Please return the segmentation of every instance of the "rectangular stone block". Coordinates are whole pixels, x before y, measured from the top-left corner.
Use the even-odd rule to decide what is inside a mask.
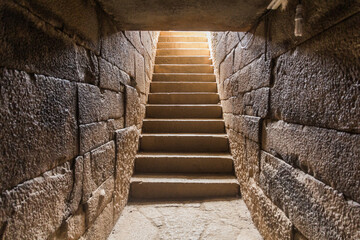
[[[275,122],[268,122],[263,126],[264,137],[262,147],[267,151],[309,174],[337,190],[343,193],[348,197],[360,203],[360,170],[360,163],[359,159],[360,153],[360,135],[341,132],[333,130],[287,123],[280,121]]]
[[[219,72],[219,83],[221,84],[226,79],[230,77],[233,73],[233,67],[234,51],[231,51],[226,57],[224,61],[220,63]]]
[[[144,48],[142,44],[140,35],[140,31],[124,31],[124,33],[126,37],[140,54],[144,54],[145,49]]]
[[[261,118],[252,116],[242,115],[224,114],[225,127],[235,131],[236,132],[240,133],[251,140],[255,142],[260,142],[259,140],[260,128],[260,122]]]
[[[141,41],[148,55],[151,56],[152,54],[152,52],[154,48],[150,34],[148,31],[141,31],[140,33]]]
[[[140,115],[141,114],[140,109],[140,98],[136,89],[132,87],[128,86],[126,86],[126,106],[125,125],[127,127],[131,127],[129,126],[135,125],[135,126],[139,124],[141,120]]]
[[[356,133],[360,133],[360,94],[359,81],[360,77],[359,62],[354,59],[359,59],[359,52],[354,50],[354,44],[359,42],[360,25],[358,23],[360,20],[360,15],[357,14],[324,32],[320,34],[291,51],[287,52],[279,57],[275,66],[274,77],[275,81],[274,86],[271,90],[271,114],[273,118],[284,120],[290,122],[307,125],[329,128]]]
[[[90,227],[99,215],[113,198],[114,186],[114,178],[115,177],[111,176],[103,183],[91,194],[91,198],[85,203],[86,221],[86,226]]]
[[[114,225],[113,216],[113,201],[111,201],[102,212],[96,219],[95,221],[89,228],[86,232],[79,240],[92,240],[107,239],[108,235],[110,234],[112,229]]]
[[[82,201],[83,203],[87,201],[91,195],[93,191],[95,191],[105,180],[114,175],[115,169],[115,146],[114,141],[111,141],[99,147],[84,155],[84,175],[83,192],[83,196]]]
[[[78,87],[79,114],[79,120],[81,124],[83,124],[113,119],[121,118],[124,114],[124,98],[122,93],[118,93],[111,91],[105,89],[102,93],[99,88],[95,86],[87,84],[79,84]]]
[[[58,229],[64,220],[69,214],[68,203],[73,185],[73,174],[70,168],[70,163],[68,162],[35,178],[25,182],[8,191],[3,191],[0,196],[0,223],[3,239],[46,239]]]
[[[243,102],[245,110],[245,114],[247,115],[256,116],[263,118],[264,118],[268,115],[269,107],[269,102],[270,92],[269,88],[261,88],[244,94]]]
[[[129,85],[130,83],[130,79],[129,75],[119,69],[119,68],[105,60],[101,58],[99,58],[100,78],[100,88],[112,90],[118,92],[123,92],[124,86],[122,85]]]
[[[299,170],[292,167],[283,161],[265,152],[262,152],[261,165],[260,186],[276,205],[285,212],[288,217],[304,236],[310,239],[360,239],[360,204],[355,202],[346,200],[341,193]]]
[[[279,208],[273,204],[271,200],[267,197],[265,195],[261,188],[251,179],[243,192],[242,193],[244,200],[251,214],[254,223],[261,234],[265,239],[274,240],[292,240],[292,234],[293,224]]]
[[[226,54],[227,54],[232,51],[239,42],[239,40],[238,33],[236,32],[228,32],[226,35]]]
[[[109,139],[108,133],[107,126],[106,122],[95,122],[97,123],[93,123],[82,125],[80,125],[80,154],[83,154],[95,148],[100,146],[108,141]]]
[[[145,80],[146,82],[145,76],[146,78],[145,69],[145,62],[144,58],[141,54],[137,53],[135,53],[135,73],[136,89],[141,93],[145,93]]]
[[[53,168],[57,165],[73,158],[78,154],[77,143],[76,102],[76,88],[74,83],[54,78],[37,75],[30,75],[25,72],[0,68],[0,82],[1,86],[0,107],[0,138],[1,142],[0,147],[0,192],[10,189],[20,183],[33,178],[48,170]]]
[[[215,68],[218,69],[220,69],[220,65],[223,61],[226,55],[226,39],[225,34],[227,33],[218,33],[216,40],[214,41],[214,45],[213,49],[215,50],[214,59]]]
[[[135,157],[138,147],[139,136],[139,132],[135,126],[116,131],[116,146],[118,150],[116,154],[116,166],[115,179],[114,202],[114,221],[116,221],[120,215],[127,202],[129,193],[130,185],[130,179],[133,173]]]

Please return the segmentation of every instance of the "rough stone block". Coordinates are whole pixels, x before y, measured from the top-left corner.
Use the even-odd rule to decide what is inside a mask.
[[[260,118],[251,116],[241,115],[236,116],[231,114],[224,114],[225,125],[226,127],[231,129],[242,134],[246,137],[255,142],[259,142],[260,122]]]
[[[71,39],[55,30],[52,26],[39,19],[20,6],[13,4],[2,4],[0,7],[0,16],[2,20],[2,27],[0,31],[0,36],[7,36],[0,38],[0,58],[1,66],[54,77],[64,79],[83,82],[96,77],[96,64],[92,61],[96,61],[91,53],[73,44]]]
[[[101,50],[101,57],[112,63],[132,77],[134,76],[134,57],[135,49],[121,31],[120,31],[113,25],[112,20],[108,19],[103,19],[102,24]]]
[[[245,114],[248,115],[257,116],[263,118],[267,116],[269,109],[269,98],[270,92],[269,88],[261,88],[244,94],[243,102],[245,110]]]
[[[217,41],[214,45],[215,45],[213,49],[215,49],[215,56],[214,54],[215,60],[214,58],[215,62],[216,69],[219,69],[220,67],[220,65],[223,61],[226,55],[226,42],[225,33],[222,33],[218,35],[219,37]]]
[[[263,145],[264,150],[282,158],[286,162],[302,170],[343,193],[348,197],[360,203],[360,170],[360,163],[359,159],[360,153],[360,135],[356,134],[351,134],[332,130],[286,123],[281,120],[276,122],[269,122],[265,125],[263,130],[264,134]]]
[[[283,161],[269,154],[262,152],[261,165],[260,185],[264,191],[279,208],[283,210],[296,227],[306,237],[310,239],[360,239],[360,234],[360,204],[352,201],[347,201],[341,193],[299,170],[292,167]]]
[[[133,125],[137,125],[141,122],[140,115],[140,100],[137,92],[135,88],[128,86],[126,86],[126,106],[125,125],[127,127],[129,127]]]
[[[100,146],[108,141],[108,133],[107,124],[104,122],[95,122],[97,123],[93,123],[82,125],[80,125],[80,154],[83,154],[95,148]]]
[[[88,200],[94,190],[95,190],[107,179],[114,174],[115,164],[115,146],[114,141],[111,141],[99,147],[84,155],[84,175],[83,192],[83,196],[82,201],[85,202]]]
[[[127,38],[137,50],[140,54],[144,54],[145,49],[144,48],[142,44],[140,35],[140,31],[124,31],[125,35]]]
[[[107,120],[107,128],[109,139],[110,140],[114,139],[116,130],[118,130],[124,128],[124,117],[117,119],[111,119]]]
[[[76,240],[80,238],[85,232],[86,228],[85,221],[85,212],[80,207],[79,211],[67,219],[65,223],[65,234],[64,238],[68,240]]]
[[[235,50],[234,63],[234,70],[238,70],[242,68],[250,63],[255,59],[259,58],[264,52],[265,48],[264,49],[265,44],[264,29],[264,21],[260,22],[257,28],[255,33],[251,33],[239,32],[239,39],[241,39],[241,44],[238,45]],[[254,34],[252,42],[249,44],[248,48],[244,49],[241,48],[240,45],[245,46],[252,36],[252,34]]]
[[[81,240],[99,240],[99,239],[103,240],[107,239],[107,238],[111,231],[114,225],[113,216],[113,201],[111,201],[102,212],[96,219],[95,221],[86,232],[80,239]]]
[[[77,144],[76,103],[76,88],[74,84],[70,82],[48,77],[37,75],[30,75],[24,72],[0,68],[0,82],[1,86],[0,107],[0,177],[0,192],[13,187],[20,183],[33,178],[48,170],[53,168],[57,165],[73,158],[78,154]]]
[[[238,34],[237,32],[228,32],[226,35],[226,54],[227,54],[233,50],[235,46],[239,43],[239,39]]]
[[[360,20],[360,15],[358,14],[335,26],[327,31],[298,46],[295,50],[287,52],[279,57],[276,65],[274,86],[271,90],[271,113],[274,118],[296,123],[353,132],[360,133],[360,87],[359,52],[354,49],[354,44],[359,42],[360,25],[358,23]]]
[[[134,166],[135,156],[137,151],[139,138],[139,132],[135,126],[116,131],[116,144],[118,151],[116,154],[116,166],[115,179],[114,202],[114,221],[116,221],[126,204],[127,203],[130,185],[130,179],[132,175]]]
[[[220,85],[222,82],[233,74],[233,63],[234,51],[232,51],[226,56],[225,60],[221,63],[219,68],[220,72],[220,83],[219,81]]]
[[[102,93],[98,87],[87,84],[79,84],[78,87],[79,114],[79,120],[81,124],[96,122],[111,119],[121,118],[124,114],[124,99],[122,93],[117,93],[112,91],[106,90]]]
[[[100,74],[100,88],[107,89],[119,92],[123,92],[123,85],[129,85],[130,83],[130,76],[125,73],[118,68],[107,61],[101,58],[99,58]]]
[[[141,54],[137,53],[135,53],[135,73],[136,89],[141,93],[145,93],[145,80],[146,82],[145,75],[146,77],[145,70],[145,65],[144,58]]]
[[[92,224],[99,215],[113,198],[114,186],[114,177],[112,176],[103,183],[92,193],[91,198],[87,201],[85,205],[86,219],[86,226],[91,226]]]
[[[230,113],[235,115],[239,115],[244,114],[245,109],[244,108],[243,94],[238,96],[232,97],[227,100],[221,100],[221,104],[223,108],[223,113]]]
[[[71,193],[73,185],[73,174],[70,168],[70,163],[68,162],[48,172],[46,172],[41,176],[25,182],[8,191],[3,191],[0,198],[0,225],[3,231],[2,239],[46,239],[59,228],[62,222],[69,214],[67,203]]]
[[[255,182],[251,180],[247,187],[245,191],[242,191],[243,197],[246,204],[251,214],[253,222],[254,222],[264,239],[275,240],[292,240],[292,223],[280,209],[274,205],[270,199],[266,197],[262,190]]]
[[[74,181],[72,189],[72,194],[71,192],[69,207],[72,214],[76,212],[78,210],[82,196],[83,192],[83,187],[84,163],[83,158],[84,157],[80,156],[75,159],[75,162],[73,172],[74,179],[72,180]]]
[[[154,48],[153,46],[151,37],[149,32],[147,31],[141,31],[140,33],[141,41],[148,55],[151,56],[152,54],[152,52]]]

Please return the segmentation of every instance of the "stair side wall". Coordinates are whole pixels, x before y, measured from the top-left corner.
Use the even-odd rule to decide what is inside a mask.
[[[302,37],[294,37],[294,20],[297,1],[291,1],[284,12],[279,9],[270,13],[260,21],[255,32],[212,32],[210,41],[220,97],[224,112],[224,116],[237,176],[240,182],[242,195],[251,213],[254,222],[265,239],[358,239],[360,235],[360,197],[359,193],[360,183],[360,92],[359,83],[360,75],[359,50],[359,4],[354,1],[333,1],[329,4],[322,1],[307,1],[302,1],[304,9],[304,33]],[[241,49],[239,41],[244,46],[253,34],[254,38],[247,49]]]
[[[111,17],[105,14],[97,3],[92,1],[37,1],[8,0],[0,2],[0,87],[1,91],[0,102],[0,239],[106,239],[127,201],[129,176],[132,172],[138,138],[140,130],[155,59],[155,51],[159,32],[139,31],[119,31]]]

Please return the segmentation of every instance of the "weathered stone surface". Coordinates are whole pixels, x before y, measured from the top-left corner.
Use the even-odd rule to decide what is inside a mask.
[[[226,55],[226,45],[225,32],[220,32],[215,35],[212,41],[213,45],[212,46],[215,51],[214,58],[214,63],[215,69],[219,70],[220,69],[220,65],[223,61]]]
[[[123,92],[123,85],[129,85],[130,83],[130,77],[126,73],[122,71],[117,67],[105,60],[101,58],[99,59],[100,77],[100,88],[107,89],[119,92]]]
[[[231,153],[233,157],[235,173],[241,185],[246,187],[246,185],[250,178],[252,178],[258,181],[259,175],[259,153],[260,149],[258,144],[248,139],[241,134],[229,129],[228,131]]]
[[[134,57],[135,49],[127,39],[122,32],[117,29],[109,19],[104,19],[102,27],[101,48],[101,57],[105,58],[108,61],[112,63],[125,72],[130,76],[134,76]]]
[[[98,87],[87,84],[79,84],[78,87],[79,114],[79,120],[81,124],[91,123],[93,122],[102,121],[110,119],[114,119],[122,117],[124,114],[124,98],[122,93],[118,93],[104,89],[103,94]]]
[[[268,122],[263,129],[264,134],[263,147],[265,150],[278,156],[288,163],[299,168],[323,182],[338,190],[355,201],[360,202],[360,170],[360,163],[359,159],[360,153],[360,135],[356,134],[351,134],[332,130],[286,123],[281,120],[276,122]]]
[[[140,36],[140,32],[138,31],[124,31],[124,33],[127,38],[137,50],[140,54],[144,54],[144,48],[142,44]]]
[[[73,173],[74,178],[73,181],[74,181],[72,189],[72,191],[70,199],[70,203],[69,205],[71,213],[75,213],[78,210],[83,193],[82,191],[83,189],[83,169],[84,171],[83,162],[83,158],[84,157],[80,156],[75,159],[74,170],[73,168],[74,175]]]
[[[147,31],[141,31],[140,33],[141,41],[148,55],[151,56],[152,54],[152,53],[154,46],[153,46],[151,37],[149,32]],[[145,53],[144,55],[146,55]]]
[[[346,131],[360,133],[360,126],[359,122],[360,116],[360,68],[359,52],[352,47],[359,43],[360,35],[360,27],[358,23],[360,20],[360,15],[357,14],[338,25],[319,35],[299,46],[293,51],[281,55],[277,61],[275,73],[275,84],[271,91],[271,113],[274,118],[296,123],[336,129]]]
[[[237,32],[228,32],[226,35],[226,54],[227,54],[239,43],[239,39],[238,34]]]
[[[111,119],[107,120],[107,128],[109,139],[110,140],[115,138],[115,134],[116,130],[118,130],[124,128],[124,117],[117,119]]]
[[[248,116],[244,115],[238,115],[238,116],[230,114],[224,114],[224,119],[226,128],[229,128],[244,135],[246,137],[255,142],[259,142],[260,121],[259,117]]]
[[[76,90],[75,85],[69,82],[53,78],[36,75],[29,75],[24,72],[0,68],[0,75],[1,90],[0,103],[0,177],[0,192],[9,189],[24,181],[31,179],[52,168],[76,156],[78,151],[77,146],[77,129],[75,116],[76,114]]]
[[[125,125],[127,127],[129,127],[133,125],[137,125],[141,122],[140,115],[140,102],[138,94],[135,88],[128,86],[126,86],[126,106]]]
[[[80,81],[86,81],[96,75],[96,65],[92,63],[93,58],[87,57],[92,54],[75,45],[65,34],[61,34],[48,24],[28,12],[24,9],[14,4],[1,4],[0,9],[0,16],[2,20],[2,27],[0,31],[0,36],[7,36],[0,38],[0,58],[1,66],[25,71],[69,80]]]
[[[5,239],[45,239],[59,228],[65,216],[69,214],[67,202],[70,196],[73,184],[72,172],[70,169],[70,163],[68,162],[48,172],[46,172],[41,176],[25,182],[21,184],[9,191],[3,191],[0,198],[0,220],[1,226],[5,221],[7,222],[1,230],[4,230],[2,238]]]
[[[222,82],[233,74],[233,66],[234,50],[227,55],[225,59],[220,65],[219,69],[220,73],[219,81],[220,85]]]
[[[113,201],[111,201],[102,212],[96,219],[95,221],[82,237],[81,236],[80,240],[106,240],[111,231],[113,226],[114,226],[113,217]]]
[[[270,92],[269,88],[261,88],[244,94],[243,103],[245,107],[245,114],[248,115],[257,116],[263,118],[267,116],[269,109],[269,98]]]
[[[85,221],[85,212],[81,209],[83,208],[79,208],[79,211],[67,219],[65,223],[65,235],[64,237],[68,240],[76,240],[80,238],[85,232],[86,228]]]
[[[85,202],[88,200],[94,190],[95,190],[107,179],[114,174],[115,168],[115,146],[114,141],[111,141],[99,147],[84,155],[84,175],[83,192],[83,196],[82,201]]]
[[[127,203],[130,185],[130,179],[132,175],[134,166],[135,156],[137,151],[139,138],[139,133],[135,126],[133,126],[120,130],[116,131],[116,146],[118,150],[116,154],[115,191],[114,189],[114,221],[119,217],[121,212],[126,204]]]
[[[359,239],[360,237],[360,204],[352,201],[348,201],[339,192],[297,169],[294,168],[277,158],[262,151],[260,183],[266,195],[270,197],[273,202],[283,210],[294,224],[301,232],[306,237],[310,239]]]
[[[262,190],[254,181],[250,180],[250,182],[242,192],[243,197],[246,204],[251,214],[253,222],[254,222],[264,239],[275,240],[285,239],[290,240],[292,239],[292,223],[280,209],[274,205],[270,199],[266,197]]]
[[[57,28],[61,28],[67,35],[75,36],[77,41],[80,42],[93,50],[93,51],[98,52],[99,38],[99,27],[97,10],[94,4],[81,1],[73,1],[67,0],[60,2],[49,2],[45,0],[25,1],[27,0],[15,0],[21,5]]]
[[[145,93],[145,80],[146,82],[145,76],[146,76],[145,72],[145,68],[144,57],[138,53],[135,53],[135,73],[136,89],[141,93]]]
[[[127,239],[143,239],[145,235],[147,239],[187,239],[226,240],[258,240],[262,239],[251,220],[250,214],[243,200],[241,199],[217,199],[214,201],[207,201],[168,203],[138,204],[133,204],[126,206],[108,239],[110,240]]]
[[[108,141],[108,133],[107,126],[106,122],[95,122],[97,123],[93,123],[82,125],[80,125],[80,154],[83,154],[95,148],[100,146],[106,142]]]
[[[114,177],[112,176],[109,178],[103,183],[92,193],[91,198],[87,201],[85,205],[86,219],[86,226],[91,226],[92,224],[99,215],[113,198],[114,186]]]
[[[223,108],[223,113],[230,113],[235,115],[239,115],[244,114],[245,111],[244,106],[243,95],[237,95],[239,96],[232,97],[226,100],[221,100],[221,104]]]

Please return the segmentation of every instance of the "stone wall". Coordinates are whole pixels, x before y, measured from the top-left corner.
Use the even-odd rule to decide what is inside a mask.
[[[303,4],[305,11],[304,37],[294,37],[294,17],[297,1],[290,1],[286,11],[278,10],[270,13],[260,20],[255,33],[229,32],[214,32],[211,38],[212,54],[215,64],[218,85],[237,176],[240,182],[243,197],[261,234],[267,239],[360,239],[360,64],[360,20],[359,5],[357,1],[333,1],[329,2],[304,0]],[[254,34],[253,43],[246,49],[241,49],[239,42],[241,38],[243,46],[250,38]]]
[[[0,239],[106,239],[126,203],[141,124],[145,111],[145,105],[151,79],[158,33],[154,32],[123,32],[116,28],[110,17],[103,13],[100,6],[91,1],[47,1],[41,0],[31,1],[16,0],[0,2],[0,154]]]

